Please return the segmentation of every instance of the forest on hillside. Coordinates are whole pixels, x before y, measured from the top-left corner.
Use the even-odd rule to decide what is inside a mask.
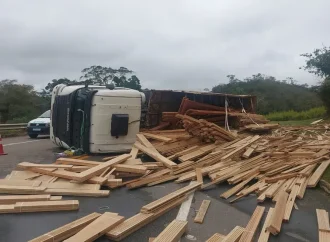
[[[301,85],[297,84],[297,82],[291,78],[287,78],[286,80],[278,80],[274,77],[265,75],[259,73],[243,80],[236,79],[235,75],[228,75],[229,83],[225,84],[220,84],[212,88],[213,92],[221,93],[240,94],[248,94],[257,96],[257,112],[263,114],[267,114],[272,112],[287,111],[291,110],[302,111],[317,107],[322,106],[322,102],[317,92],[318,86],[313,86],[309,88],[307,84]]]

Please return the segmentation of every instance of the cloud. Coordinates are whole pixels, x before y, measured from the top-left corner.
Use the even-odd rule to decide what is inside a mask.
[[[233,74],[242,79],[260,72],[281,79],[290,76],[302,83],[316,84],[317,78],[298,68],[305,63],[300,53],[310,52],[323,45],[329,45],[330,33],[325,30],[325,24],[330,22],[330,17],[327,12],[330,6],[330,2],[326,0],[310,1],[301,1],[221,0],[198,1],[194,0],[180,1],[176,0],[160,1],[113,1],[107,0],[89,1],[85,0],[67,1],[63,0],[51,1],[36,0],[32,1],[18,1],[3,0],[0,9],[0,79],[11,78],[43,88],[50,80],[64,77],[78,79],[83,68],[93,65],[102,65],[116,68],[124,66],[135,71],[144,87],[164,89],[190,89],[201,90],[226,81],[226,75]]]

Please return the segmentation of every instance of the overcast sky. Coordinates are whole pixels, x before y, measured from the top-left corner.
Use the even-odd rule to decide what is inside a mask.
[[[63,77],[78,79],[83,68],[93,65],[111,66],[113,68],[126,67],[135,71],[142,83],[143,87],[162,89],[182,89],[199,90],[212,87],[219,83],[227,83],[227,74],[234,74],[240,79],[259,72],[281,79],[290,76],[302,83],[315,84],[319,79],[298,68],[304,64],[304,58],[299,54],[312,51],[316,48],[330,45],[329,14],[330,0],[278,0],[274,1],[258,0],[207,0],[202,1],[186,0],[147,1],[75,0],[39,0],[0,0],[0,79],[17,79],[21,82],[32,84],[39,88],[44,87],[49,81]]]

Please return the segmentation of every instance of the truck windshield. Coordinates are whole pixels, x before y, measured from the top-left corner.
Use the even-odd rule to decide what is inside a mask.
[[[43,114],[38,117],[40,118],[50,118],[50,110],[47,111],[43,113]]]

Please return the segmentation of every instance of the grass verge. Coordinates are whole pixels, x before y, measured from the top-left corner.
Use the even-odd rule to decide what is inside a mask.
[[[0,132],[2,138],[14,137],[23,136],[27,135],[26,130],[25,130],[19,129],[21,130],[4,130],[0,131]]]

